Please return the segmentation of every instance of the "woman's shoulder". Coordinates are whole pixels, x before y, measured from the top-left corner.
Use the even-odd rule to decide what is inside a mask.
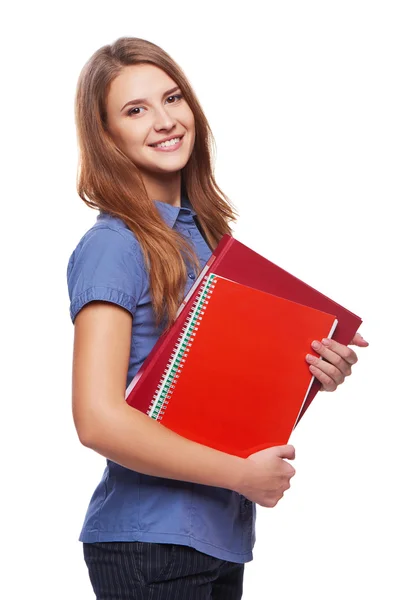
[[[133,233],[121,219],[107,215],[98,217],[96,221],[82,236],[69,258],[67,268],[67,281],[71,305],[71,316],[73,320],[77,313],[84,304],[92,300],[105,300],[119,304],[127,308],[133,313],[137,302],[145,288],[146,276],[143,257],[137,240]]]
[[[124,263],[129,262],[133,268],[138,266],[145,271],[143,254],[139,243],[135,235],[129,228],[123,220],[107,213],[99,213],[95,223],[83,233],[68,259],[67,272],[68,278],[78,263],[98,268],[102,264],[108,263],[110,267],[114,263]]]
[[[135,235],[129,228],[123,220],[107,213],[99,213],[94,224],[88,229],[81,236],[70,257],[69,262],[78,254],[84,251],[96,253],[100,252],[103,248],[109,251],[120,252],[127,252],[133,254],[137,260],[141,261],[143,258],[140,245]]]
[[[135,235],[122,219],[119,218],[108,213],[100,212],[97,217],[95,223],[85,232],[80,241],[80,243],[90,238],[94,238],[105,241],[119,237],[121,238],[121,244],[124,240],[126,246],[131,246],[136,251],[141,248]]]

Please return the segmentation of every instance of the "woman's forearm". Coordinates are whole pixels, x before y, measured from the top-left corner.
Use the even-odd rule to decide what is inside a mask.
[[[80,440],[83,444],[109,459],[127,468],[149,475],[226,488],[239,491],[249,463],[245,459],[224,453],[191,441],[170,430],[141,412],[131,407],[125,401],[119,403],[108,409],[106,414],[98,415],[92,418],[91,434]]]

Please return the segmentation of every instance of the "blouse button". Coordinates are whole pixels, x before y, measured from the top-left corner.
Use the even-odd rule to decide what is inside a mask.
[[[189,278],[193,280],[194,278],[195,280],[195,275],[193,273],[189,273]]]

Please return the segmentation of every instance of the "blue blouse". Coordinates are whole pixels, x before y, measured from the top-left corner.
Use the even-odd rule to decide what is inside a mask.
[[[123,541],[141,541],[187,545],[216,558],[240,563],[252,560],[252,550],[254,546],[256,509],[254,504],[236,492],[227,489],[145,475],[129,469],[107,459],[104,473],[90,500],[79,539],[84,542]],[[115,303],[129,311],[133,317],[130,357],[126,383],[127,388],[161,334],[162,325],[156,327],[151,301],[149,279],[140,245],[135,236],[121,219],[99,212],[95,223],[82,237],[69,259],[67,270],[67,279],[72,323],[82,307],[90,301],[101,300]],[[196,215],[186,195],[182,192],[180,208],[160,201],[154,201],[164,221],[191,241],[203,268],[212,253],[193,219]],[[195,275],[189,267],[185,295],[195,281]]]

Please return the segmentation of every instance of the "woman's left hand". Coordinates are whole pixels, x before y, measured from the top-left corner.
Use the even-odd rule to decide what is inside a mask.
[[[320,342],[315,340],[311,345],[316,352],[320,354],[320,358],[308,354],[305,358],[310,365],[310,372],[322,383],[321,391],[335,391],[347,376],[351,375],[351,368],[358,360],[356,353],[350,348],[331,339],[324,339]],[[349,345],[355,345],[359,347],[365,347],[370,344],[357,332]]]

